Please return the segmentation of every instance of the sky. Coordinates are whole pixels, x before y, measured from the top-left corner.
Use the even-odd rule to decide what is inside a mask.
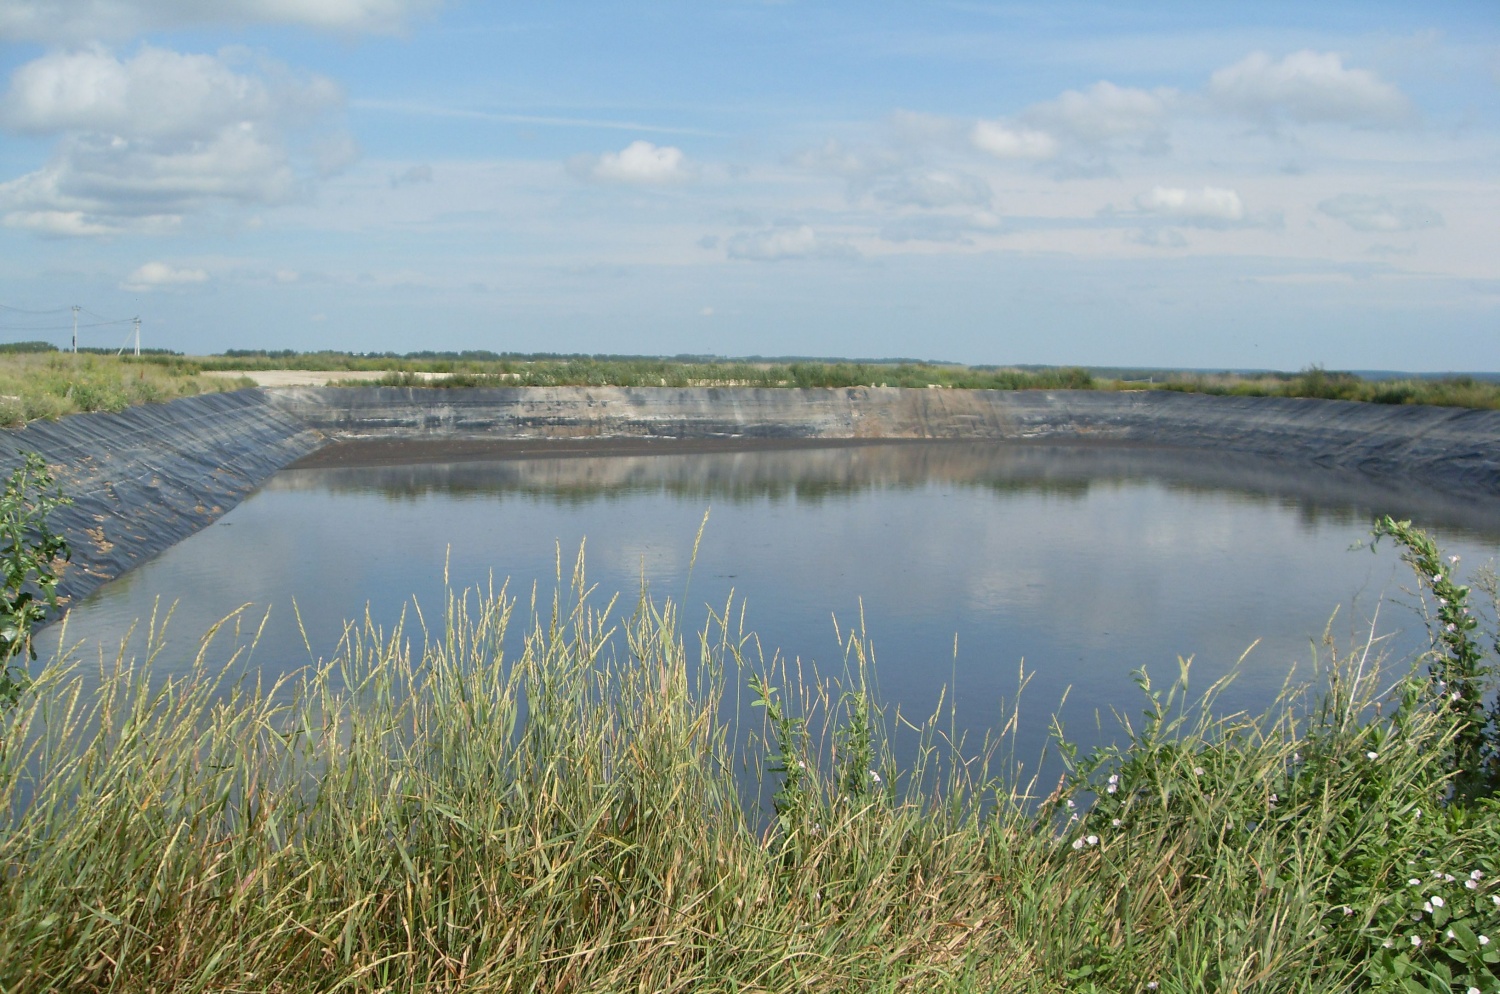
[[[1136,3],[669,0],[628,3],[397,0],[0,0],[0,341],[45,340],[67,347],[77,304],[81,346],[124,346],[139,316],[142,344],[201,355],[234,348],[909,357],[969,363],[1257,369],[1500,370],[1500,6],[1493,0]]]

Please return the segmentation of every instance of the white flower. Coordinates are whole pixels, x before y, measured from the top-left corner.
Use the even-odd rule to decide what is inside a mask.
[[[1430,900],[1432,906],[1434,907],[1441,908],[1445,906],[1445,901],[1441,896],[1433,895]]]
[[[1269,794],[1268,803],[1269,807],[1275,807],[1279,801],[1279,796],[1275,793]]]
[[[1070,811],[1076,807],[1075,802],[1071,799],[1066,800],[1066,806]]]
[[[1099,842],[1099,837],[1095,835],[1088,835],[1085,840],[1089,846],[1096,846]]]
[[[1496,908],[1500,908],[1500,895],[1492,895],[1492,901]]]
[[[1480,945],[1487,945],[1490,941],[1488,936],[1482,934],[1478,936],[1478,941]]]
[[[1203,776],[1205,772],[1204,768],[1200,767],[1194,767],[1193,772],[1196,776]]]
[[[1420,947],[1422,944],[1421,936],[1413,935],[1409,937],[1412,947]]]
[[[1466,994],[1482,994],[1479,988],[1471,986],[1467,989]]]
[[[1430,901],[1428,901],[1423,903],[1423,910],[1428,913],[1433,913],[1433,903]]]
[[[1123,823],[1121,818],[1114,818],[1111,822],[1112,826],[1117,828],[1121,827]]]
[[[1393,942],[1390,940],[1386,940],[1382,943],[1382,947],[1388,949],[1393,947]]]
[[[1081,838],[1075,840],[1072,844],[1072,848],[1075,850],[1081,850],[1084,846],[1084,842]]]
[[[879,784],[883,782],[878,772],[874,770],[869,770],[871,778],[874,783]]]
[[[1445,931],[1445,937],[1451,939],[1456,938],[1453,931],[1451,928]]]
[[[1154,990],[1158,989],[1158,982],[1153,980],[1146,984],[1146,988],[1149,990]]]
[[[1476,869],[1469,874],[1470,880],[1477,882],[1483,879],[1484,875],[1481,871]]]
[[[1452,874],[1442,873],[1442,879],[1446,882],[1454,882],[1456,878]]]
[[[1373,761],[1378,759],[1378,753],[1372,750],[1366,752],[1367,759]]]
[[[1469,879],[1464,882],[1464,886],[1468,889],[1472,890],[1476,890],[1479,885],[1475,880]]]
[[[1345,917],[1351,916],[1355,913],[1351,906],[1346,905],[1342,907],[1342,911]]]
[[[1302,756],[1300,752],[1294,752],[1292,757],[1293,763],[1300,763],[1302,760]]]
[[[1450,563],[1456,565],[1460,561],[1460,557],[1457,554],[1448,556]]]
[[[1421,882],[1418,878],[1410,878],[1408,881],[1408,886],[1420,886]]]

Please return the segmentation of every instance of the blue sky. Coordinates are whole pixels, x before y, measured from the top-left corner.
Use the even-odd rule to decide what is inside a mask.
[[[408,0],[9,0],[0,6],[0,339],[69,338],[55,309],[85,306],[83,344],[118,346],[130,327],[90,319],[141,317],[144,343],[192,352],[255,348],[910,356],[970,362],[1253,368],[1500,370],[1500,8],[1486,2],[1234,4],[712,2],[493,4]]]

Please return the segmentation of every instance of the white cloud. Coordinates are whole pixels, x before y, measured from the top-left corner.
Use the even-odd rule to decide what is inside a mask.
[[[997,121],[980,121],[973,127],[970,138],[975,147],[1001,159],[1042,160],[1051,158],[1057,154],[1057,142],[1049,133],[1033,129],[1013,126]]]
[[[101,38],[126,39],[154,30],[212,24],[281,23],[342,31],[386,33],[398,32],[411,17],[437,7],[437,0],[6,0],[0,7],[0,38],[31,41],[83,41]]]
[[[431,183],[433,179],[433,170],[429,164],[418,164],[410,167],[398,174],[391,177],[390,184],[393,188],[424,183]]]
[[[644,140],[637,140],[618,153],[607,153],[594,160],[584,160],[586,174],[598,180],[649,185],[663,185],[691,179],[693,174],[681,149],[671,146],[659,146]]]
[[[1342,194],[1318,203],[1318,211],[1343,222],[1355,230],[1367,232],[1403,232],[1444,225],[1443,218],[1438,212],[1423,205],[1411,203],[1396,205],[1386,198],[1354,194]]]
[[[879,233],[880,239],[894,243],[919,242],[965,244],[972,244],[971,234],[993,232],[1000,228],[1000,219],[988,211],[981,211],[968,216],[949,214],[923,214],[906,216],[895,219],[883,226]]]
[[[209,275],[205,270],[199,269],[174,268],[164,263],[153,261],[141,266],[126,278],[120,285],[121,289],[134,292],[142,292],[156,289],[180,287],[208,282]]]
[[[1026,119],[1053,134],[1065,136],[1087,145],[1102,146],[1120,143],[1131,143],[1151,152],[1165,149],[1167,116],[1176,92],[1164,89],[1152,91],[1119,86],[1102,80],[1085,91],[1068,90],[1054,100],[1035,105],[1025,112]]]
[[[983,179],[969,174],[937,170],[927,170],[904,175],[874,190],[874,197],[892,205],[936,209],[951,207],[987,207],[992,201],[992,190]]]
[[[101,48],[46,55],[17,69],[0,101],[0,124],[28,134],[62,136],[50,161],[38,171],[0,184],[0,214],[7,225],[57,233],[96,234],[112,231],[160,231],[175,228],[188,215],[221,203],[281,204],[303,193],[316,175],[326,175],[348,163],[355,154],[351,139],[328,125],[342,98],[338,87],[322,77],[300,78],[271,62],[240,68],[237,57],[182,54],[146,46],[126,61]]]
[[[1264,52],[1253,52],[1240,62],[1214,72],[1207,90],[1210,100],[1227,111],[1270,124],[1283,117],[1298,123],[1330,122],[1391,127],[1411,120],[1412,105],[1400,91],[1368,70],[1345,68],[1340,53],[1305,50],[1292,53],[1277,62]]]
[[[843,242],[827,239],[819,235],[808,225],[786,225],[753,232],[740,233],[726,240],[726,253],[731,258],[756,261],[775,261],[798,258],[823,258],[850,257],[857,254],[853,247]]]
[[[1246,215],[1242,201],[1236,190],[1206,186],[1197,190],[1157,186],[1135,198],[1135,205],[1142,211],[1172,218],[1184,222],[1209,224],[1242,221]]]
[[[876,178],[888,175],[908,165],[910,157],[891,150],[873,147],[851,148],[836,139],[830,139],[821,146],[802,151],[791,159],[791,163],[799,167],[833,174],[849,181],[851,188],[860,189]]]

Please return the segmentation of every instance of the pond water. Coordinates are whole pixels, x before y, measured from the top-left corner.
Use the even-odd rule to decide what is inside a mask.
[[[1030,675],[1016,755],[1037,755],[1058,702],[1070,732],[1086,743],[1109,737],[1109,709],[1141,710],[1131,673],[1145,667],[1158,682],[1170,682],[1187,656],[1198,689],[1229,671],[1253,645],[1221,707],[1262,709],[1294,669],[1305,677],[1326,629],[1343,648],[1377,631],[1397,655],[1425,648],[1427,637],[1408,593],[1412,578],[1389,543],[1365,550],[1373,517],[1386,512],[1424,524],[1468,572],[1500,554],[1500,507],[1386,490],[1359,479],[1193,453],[1097,446],[914,443],[677,453],[665,442],[658,453],[587,457],[561,455],[284,471],[215,524],[79,603],[43,639],[112,658],[131,623],[142,621],[125,652],[143,652],[145,618],[175,605],[156,673],[186,669],[204,630],[245,603],[252,618],[271,613],[249,665],[276,674],[333,654],[345,620],[370,615],[387,627],[416,600],[431,619],[442,610],[445,571],[453,589],[508,580],[524,604],[534,584],[550,598],[560,554],[566,572],[585,541],[589,578],[606,595],[619,592],[627,616],[644,579],[652,595],[681,603],[685,625],[700,626],[732,596],[765,649],[838,673],[844,661],[835,632],[863,623],[874,648],[881,700],[909,715],[928,715],[946,687],[972,739],[1003,722],[1002,702],[1015,699],[1022,666]],[[694,541],[706,513],[709,517],[694,561]]]

